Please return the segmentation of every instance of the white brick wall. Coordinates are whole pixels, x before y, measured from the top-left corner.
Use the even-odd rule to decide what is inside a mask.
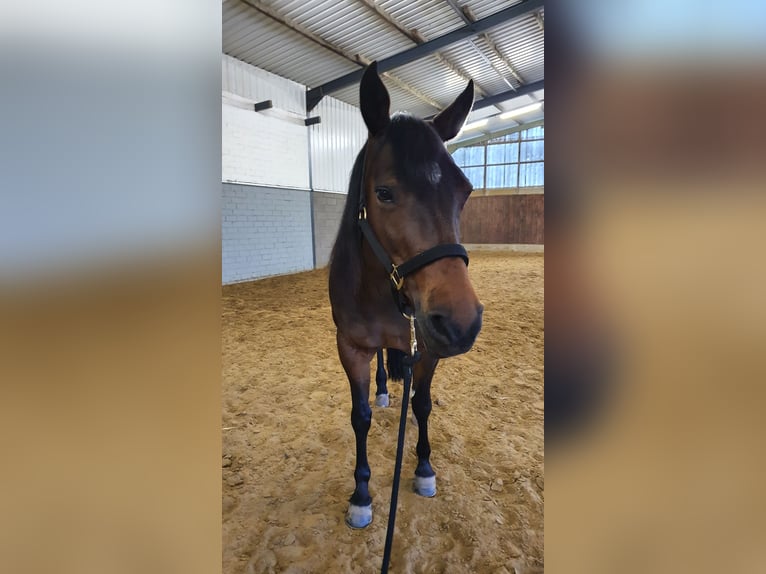
[[[222,181],[305,189],[309,189],[308,160],[308,132],[306,127],[229,105],[223,103],[222,108]]]
[[[305,114],[305,98],[306,86],[281,77],[222,53],[222,90],[255,101],[272,100],[275,107],[298,114]]]
[[[222,181],[304,189],[309,189],[308,138],[308,127],[222,102]],[[253,102],[271,100],[276,108],[305,117],[305,86],[260,69],[224,54],[222,58],[222,91]]]
[[[239,107],[232,101],[244,98],[250,101],[272,100],[277,108],[305,117],[305,87],[230,57],[222,55],[222,90],[225,96],[222,107],[222,282],[229,283],[312,269],[314,257],[312,238],[309,163],[309,128]],[[345,193],[353,161],[366,136],[366,131],[357,108],[326,97],[311,114],[320,114],[322,123],[312,128],[312,148],[315,189]],[[325,263],[337,225],[338,213],[345,198],[340,194],[331,209],[318,205],[316,227],[320,265]]]
[[[314,190],[345,193],[353,161],[368,136],[359,109],[331,97],[324,97],[310,115],[319,115],[322,122],[308,128],[228,104],[223,102],[222,165],[223,181],[251,183],[261,185],[309,189],[309,169],[311,169]],[[222,91],[251,102],[271,100],[276,108],[305,117],[305,86],[270,73],[224,54],[222,58]],[[311,130],[312,166],[308,163],[309,130]]]
[[[290,273],[312,269],[313,265],[311,218],[309,193],[305,191],[268,188],[245,185],[236,185],[224,183],[222,193],[222,280],[224,284],[280,274]]]

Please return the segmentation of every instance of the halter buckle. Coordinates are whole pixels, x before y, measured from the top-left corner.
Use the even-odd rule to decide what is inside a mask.
[[[397,266],[392,263],[392,271],[390,277],[397,291],[401,290],[402,286],[403,286],[404,278],[399,275]]]

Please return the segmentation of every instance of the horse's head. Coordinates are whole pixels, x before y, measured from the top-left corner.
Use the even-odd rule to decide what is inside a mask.
[[[459,216],[473,187],[454,161],[442,143],[456,136],[470,111],[473,101],[473,85],[472,80],[453,103],[429,122],[406,115],[389,116],[390,98],[377,73],[377,67],[374,63],[365,71],[360,88],[360,108],[369,133],[362,186],[369,222],[379,240],[394,263],[399,264],[436,245],[459,243]],[[408,276],[402,290],[415,311],[423,341],[428,351],[437,356],[445,357],[463,353],[471,348],[481,327],[483,309],[469,280],[466,265],[461,258],[449,257],[433,262]]]

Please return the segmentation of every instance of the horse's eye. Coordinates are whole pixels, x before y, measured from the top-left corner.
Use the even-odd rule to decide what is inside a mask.
[[[393,194],[390,188],[381,186],[376,188],[375,190],[378,200],[382,202],[387,203],[393,202]]]

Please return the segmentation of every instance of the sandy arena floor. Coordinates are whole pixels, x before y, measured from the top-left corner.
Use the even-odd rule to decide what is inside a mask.
[[[350,422],[349,385],[338,359],[327,291],[327,269],[223,287],[223,573],[228,574],[272,572],[363,573],[380,571],[388,515],[402,384],[390,382],[391,408],[374,410],[368,441],[374,521],[366,530],[352,531],[342,520],[353,488],[354,437]],[[543,571],[544,446],[543,441],[543,255],[471,253],[470,275],[485,309],[483,330],[469,354],[441,361],[432,385],[433,410],[429,421],[433,466],[437,474],[437,496],[431,500],[419,497],[410,490],[415,464],[416,427],[408,422],[399,504],[390,571],[394,573],[534,573]]]

